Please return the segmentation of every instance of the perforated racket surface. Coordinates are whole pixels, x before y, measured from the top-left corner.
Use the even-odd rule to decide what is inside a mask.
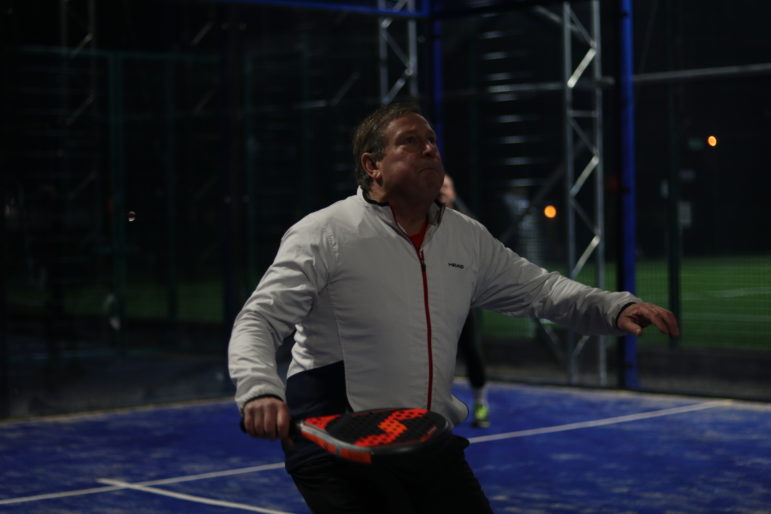
[[[444,417],[437,413],[415,408],[389,408],[310,418],[296,422],[296,427],[302,436],[314,442],[334,455],[347,460],[365,463],[370,463],[376,458],[404,454],[414,453],[444,443],[451,434],[449,423]]]
[[[387,408],[294,420],[292,430],[334,455],[345,460],[369,464],[379,459],[400,455],[417,454],[429,449],[439,447],[451,438],[451,428],[449,422],[441,414],[418,408]]]

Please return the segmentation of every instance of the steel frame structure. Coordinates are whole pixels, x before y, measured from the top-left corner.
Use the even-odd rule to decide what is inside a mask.
[[[85,0],[85,9],[79,12],[70,0],[60,0],[59,15],[60,47],[68,52],[63,53],[62,62],[63,71],[66,72],[69,59],[78,55],[84,50],[94,50],[96,46],[96,13],[95,0]],[[96,92],[94,62],[92,57],[91,62],[91,89],[87,97],[76,107],[72,113],[66,112],[66,123],[69,125],[89,107],[96,100]],[[62,73],[65,80],[63,87],[63,94],[68,95],[68,85],[66,81],[67,73]],[[76,44],[72,45],[70,40],[75,36]]]
[[[563,54],[563,130],[564,188],[566,215],[566,275],[575,279],[593,256],[595,264],[595,281],[598,288],[605,288],[605,256],[604,197],[602,147],[603,130],[602,115],[603,96],[600,85],[602,76],[601,59],[600,5],[598,0],[591,0],[588,11],[583,18],[570,2],[562,2],[561,14]],[[567,366],[568,380],[571,384],[577,382],[579,356],[591,339],[596,339],[598,360],[597,367],[600,385],[607,385],[606,337],[581,336],[576,342],[576,334],[565,332],[565,359]],[[591,235],[589,242],[582,245],[577,232],[577,225],[580,221]],[[579,196],[585,187],[593,187],[593,193],[586,201]],[[577,63],[573,53],[577,47],[581,57]],[[583,97],[583,104],[579,107],[579,96]]]
[[[497,92],[562,92],[562,162],[534,195],[536,199],[544,197],[562,179],[565,211],[566,276],[575,279],[593,259],[596,288],[605,288],[605,257],[603,137],[603,88],[607,80],[602,76],[600,6],[599,0],[573,2],[564,0],[556,11],[543,6],[534,6],[530,8],[533,13],[547,22],[561,26],[562,60],[561,80],[557,82],[515,84],[499,87]],[[545,320],[535,319],[552,351],[566,368],[568,382],[574,385],[578,380],[580,357],[590,341],[596,341],[598,381],[599,385],[607,385],[607,352],[608,338],[604,336],[578,336],[568,331],[561,336]],[[579,227],[585,228],[591,236],[588,242],[580,241]],[[521,216],[503,236],[504,240],[516,231]],[[575,8],[576,3],[587,8],[583,12]]]

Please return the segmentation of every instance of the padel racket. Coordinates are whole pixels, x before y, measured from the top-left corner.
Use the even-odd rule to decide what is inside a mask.
[[[341,459],[368,464],[381,459],[400,455],[414,455],[440,446],[451,438],[451,428],[447,419],[437,413],[417,408],[388,408],[307,418],[300,420],[293,420],[292,430]],[[240,426],[244,430],[243,419]]]

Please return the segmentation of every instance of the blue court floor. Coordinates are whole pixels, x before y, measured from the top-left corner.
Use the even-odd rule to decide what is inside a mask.
[[[491,386],[492,426],[483,430],[461,425],[455,431],[471,440],[467,455],[496,512],[553,513],[596,512],[651,513],[771,512],[771,405],[736,401],[496,383]],[[284,468],[279,444],[254,440],[238,431],[237,410],[229,400],[0,424],[0,512],[47,513],[221,513],[232,511],[308,513]],[[471,400],[465,382],[456,383],[456,393],[464,402]]]

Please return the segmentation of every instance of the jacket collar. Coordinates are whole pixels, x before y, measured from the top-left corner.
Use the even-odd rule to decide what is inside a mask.
[[[429,224],[440,225],[446,206],[437,200],[432,203],[429,210],[428,218]],[[391,211],[388,202],[378,202],[371,199],[367,193],[359,186],[357,189],[357,195],[371,206],[381,209],[385,212],[390,213]]]

